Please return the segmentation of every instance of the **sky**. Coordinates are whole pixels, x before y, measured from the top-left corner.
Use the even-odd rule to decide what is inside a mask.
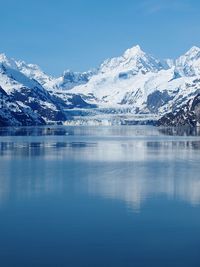
[[[85,71],[98,66],[104,59],[120,55],[127,49],[135,45],[139,44],[143,50],[153,55],[158,58],[176,58],[185,52],[194,45],[200,46],[200,0],[79,0],[0,0],[0,53],[4,53],[9,57],[24,60],[28,63],[37,63],[46,73],[56,76],[61,75],[65,69],[70,69],[76,71]]]

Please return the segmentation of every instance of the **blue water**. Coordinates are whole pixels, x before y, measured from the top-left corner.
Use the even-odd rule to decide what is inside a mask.
[[[0,266],[5,267],[116,267],[200,267],[200,135],[197,130],[185,129],[172,129],[162,130],[154,127],[126,126],[117,127],[18,128],[0,129]]]

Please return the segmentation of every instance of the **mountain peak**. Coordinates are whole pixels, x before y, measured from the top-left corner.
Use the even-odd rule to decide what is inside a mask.
[[[137,55],[141,55],[145,53],[141,50],[141,49],[139,45],[135,45],[137,46],[133,46],[133,47],[126,50],[123,56],[126,58],[128,58],[133,57]]]
[[[0,53],[0,63],[3,64],[8,63],[10,61],[4,53]]]
[[[15,60],[7,57],[4,53],[1,53],[0,56],[0,63],[7,66],[7,67],[11,68],[16,69],[17,67]]]
[[[139,45],[136,45],[131,48],[127,49],[122,56],[116,57],[109,59],[105,60],[101,65],[99,70],[103,73],[111,71],[113,71],[116,73],[127,72],[125,71],[131,72],[133,76],[134,75],[140,72],[144,74],[150,71],[156,72],[164,67],[160,61],[153,57],[153,56],[149,55],[142,50]]]
[[[5,54],[4,53],[0,53],[0,61],[2,61],[6,59],[7,58]]]
[[[196,54],[200,52],[200,48],[196,46],[194,46],[188,50],[185,55],[191,55],[192,53],[192,55]]]
[[[176,68],[181,75],[182,76],[191,76],[200,75],[200,48],[196,46],[194,46],[189,50],[182,56],[176,60]]]

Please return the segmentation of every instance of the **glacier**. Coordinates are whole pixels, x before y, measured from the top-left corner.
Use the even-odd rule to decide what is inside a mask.
[[[53,123],[66,124],[106,125],[115,124],[154,124],[168,114],[178,115],[192,101],[200,94],[200,48],[195,46],[177,59],[170,59],[160,60],[142,50],[138,44],[132,48],[128,49],[120,56],[105,60],[101,65],[94,69],[81,73],[68,70],[64,71],[62,76],[58,77],[51,76],[42,71],[39,66],[8,58],[5,54],[0,54],[0,125],[36,125]]]

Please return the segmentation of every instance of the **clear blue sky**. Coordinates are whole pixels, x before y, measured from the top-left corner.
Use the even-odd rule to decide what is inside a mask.
[[[106,58],[119,55],[126,49],[138,43],[145,51],[149,52],[155,56],[162,58],[178,56],[194,45],[200,46],[200,0],[88,0],[0,0],[0,52],[4,52],[11,57],[40,65],[47,73],[55,75],[61,74],[63,70],[69,68],[73,70],[82,71],[96,66]]]

